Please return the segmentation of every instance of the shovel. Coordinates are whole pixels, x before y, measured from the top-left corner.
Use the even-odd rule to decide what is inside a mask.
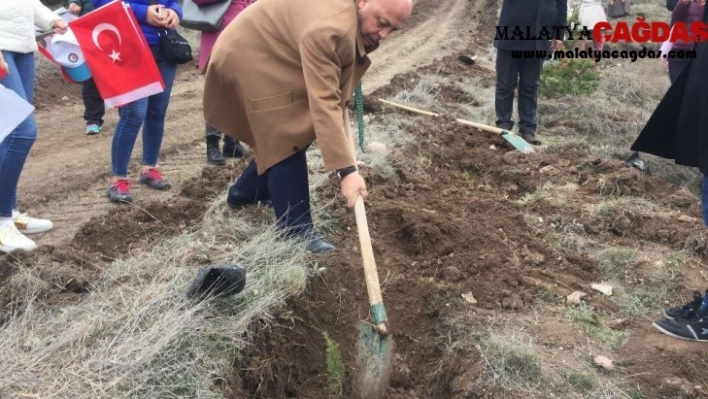
[[[393,363],[393,340],[389,333],[387,316],[382,299],[378,276],[369,233],[363,199],[358,195],[355,204],[355,215],[361,251],[370,306],[370,313],[373,324],[365,321],[360,321],[359,326],[358,350],[359,384],[360,397],[368,399],[383,397],[388,384],[391,367]]]
[[[355,201],[354,210],[361,252],[370,307],[371,323],[361,320],[358,326],[357,357],[359,397],[366,399],[383,397],[388,386],[390,374],[393,363],[394,342],[389,334],[388,321],[382,297],[375,260],[370,237],[363,198],[358,195]],[[344,124],[347,135],[351,137],[350,124],[348,113],[345,109],[344,114]]]
[[[474,127],[478,129],[487,131],[498,134],[518,150],[523,153],[534,153],[535,151],[534,147],[526,141],[520,136],[510,131],[503,129],[461,119],[456,119],[457,122],[466,125]],[[402,109],[427,116],[438,117],[439,114],[396,103],[383,99],[379,99],[380,102]]]

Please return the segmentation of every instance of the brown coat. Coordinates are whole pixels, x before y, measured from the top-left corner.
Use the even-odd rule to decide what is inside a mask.
[[[345,132],[342,113],[356,86],[370,64],[358,30],[357,8],[353,0],[259,0],[246,9],[224,30],[214,46],[206,71],[203,106],[205,122],[221,131],[246,143],[254,150],[259,174],[317,140],[327,170],[336,170],[355,164],[352,140]]]

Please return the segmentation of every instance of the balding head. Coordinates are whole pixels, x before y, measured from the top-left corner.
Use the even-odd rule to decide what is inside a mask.
[[[412,0],[357,0],[359,27],[365,46],[370,48],[377,45],[379,40],[383,40],[392,32],[401,28],[406,21],[410,18],[412,11]]]

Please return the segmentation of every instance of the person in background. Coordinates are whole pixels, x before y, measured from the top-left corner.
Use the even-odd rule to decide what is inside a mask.
[[[705,0],[679,0],[673,10],[670,26],[674,26],[676,22],[684,23],[686,28],[689,33],[693,23],[702,21],[702,17],[705,9]],[[694,43],[685,41],[678,39],[671,46],[670,50],[675,52],[676,56],[668,58],[669,77],[672,84],[676,81],[677,77],[690,60],[685,54],[689,53],[693,48]]]
[[[708,228],[708,81],[705,77],[705,72],[708,68],[708,42],[697,42],[695,46],[696,58],[692,59],[684,66],[655,110],[631,147],[632,151],[639,151],[674,160],[678,164],[698,168],[703,175],[703,184],[701,203],[704,226]],[[700,300],[694,299],[694,303],[667,310],[665,319],[655,321],[653,325],[661,332],[674,337],[698,341],[708,341],[708,299],[704,298]],[[701,21],[708,22],[708,14],[704,9]]]
[[[316,139],[326,170],[336,171],[341,180],[340,189],[349,207],[353,207],[358,196],[367,197],[366,185],[356,166],[352,138],[347,132],[344,120],[347,105],[357,84],[370,65],[367,54],[376,49],[380,42],[402,26],[411,17],[412,0],[258,0],[246,9],[224,31],[216,42],[206,69],[204,96],[204,115],[207,123],[243,141],[252,148],[255,157],[228,191],[227,204],[235,208],[271,201],[281,235],[303,239],[309,251],[319,253],[336,249],[315,234],[311,214],[306,151]]]
[[[83,117],[86,122],[85,131],[85,135],[98,135],[104,122],[103,117],[105,114],[105,107],[104,102],[93,79],[91,78],[81,83],[82,96],[85,109]],[[78,16],[82,16],[94,10],[94,6],[92,0],[71,0],[68,9],[69,12]]]
[[[581,26],[587,27],[590,31],[594,30],[596,24],[600,22],[607,22],[607,17],[600,0],[571,0],[570,5],[571,8],[578,7],[580,22]],[[604,43],[602,41],[598,41],[593,38],[592,43],[592,47],[594,51],[602,51]]]
[[[661,52],[667,56],[671,50],[674,52],[673,57],[661,57],[660,60],[664,65],[668,67],[670,81],[673,86],[681,72],[691,60],[691,59],[685,55],[692,51],[695,43],[678,40],[672,43],[669,39],[662,45]],[[696,22],[701,22],[705,11],[705,0],[678,0],[673,9],[670,26],[677,22],[681,22],[686,25],[686,29],[690,32],[690,25]],[[626,165],[645,171],[645,164],[641,157],[639,152],[633,151],[625,161]]]
[[[563,48],[563,32],[558,32],[559,36],[549,40],[516,40],[512,38],[495,38],[494,45],[497,49],[496,66],[496,87],[495,98],[496,126],[510,131],[514,125],[512,117],[515,90],[518,88],[518,102],[519,132],[524,140],[537,145],[542,143],[536,138],[537,122],[537,105],[542,67],[545,58],[539,57],[522,57],[516,58],[512,56],[512,51],[525,50],[537,51],[547,53],[551,50],[559,50]],[[537,36],[545,29],[549,32],[555,32],[553,26],[566,26],[567,18],[567,0],[503,0],[498,24],[499,28],[508,29],[510,35],[517,28],[525,30],[529,26],[533,31],[532,35]]]
[[[239,141],[227,135],[223,135],[218,129],[206,124],[207,161],[212,164],[217,165],[225,165],[225,161],[224,157],[241,157],[245,154],[245,150]],[[215,42],[225,27],[243,10],[254,1],[252,0],[227,0],[232,3],[227,10],[218,32],[201,32],[198,66],[203,73],[208,59]],[[201,6],[212,3],[215,0],[194,0],[194,3]],[[224,141],[223,152],[219,151],[219,142],[222,136]]]
[[[127,177],[129,164],[133,148],[141,126],[143,130],[142,141],[143,145],[142,164],[139,181],[151,188],[159,190],[166,190],[172,187],[163,176],[157,165],[158,159],[163,137],[166,112],[169,104],[170,96],[178,65],[165,59],[159,40],[158,29],[176,29],[182,17],[182,10],[178,0],[125,0],[123,2],[129,5],[151,50],[165,85],[163,92],[127,104],[119,108],[119,119],[112,142],[111,154],[112,164],[112,180],[107,192],[109,199],[114,202],[131,203],[133,199],[130,190],[130,183]],[[93,4],[97,9],[113,0],[93,0]]]
[[[6,74],[0,79],[0,84],[14,92],[29,103],[33,101],[35,74],[35,64],[34,53],[37,49],[35,38],[35,25],[46,31],[53,29],[58,33],[66,33],[66,24],[59,16],[46,7],[38,0],[2,0],[0,4],[0,70]],[[16,250],[32,250],[36,248],[36,243],[25,235],[49,231],[54,227],[50,220],[34,218],[18,211],[16,201],[19,178],[30,150],[37,136],[37,128],[33,114],[31,114],[0,142],[0,251],[7,253]]]

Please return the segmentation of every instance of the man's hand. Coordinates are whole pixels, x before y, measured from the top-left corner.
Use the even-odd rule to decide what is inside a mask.
[[[564,42],[561,40],[552,40],[551,45],[552,52],[553,51],[558,51],[563,49],[564,47]]]
[[[67,32],[67,26],[65,22],[61,19],[60,19],[53,21],[52,25],[51,25],[55,32],[59,34],[62,34]]]
[[[358,195],[361,195],[364,200],[368,195],[365,182],[362,176],[357,171],[349,174],[344,177],[341,182],[341,193],[347,200],[347,205],[349,208],[353,208]]]
[[[77,15],[81,13],[82,7],[75,3],[71,3],[69,6],[68,11],[73,14]]]
[[[165,11],[163,6],[157,4],[148,6],[146,18],[146,22],[152,26],[161,27],[165,27],[164,21],[167,14]]]

